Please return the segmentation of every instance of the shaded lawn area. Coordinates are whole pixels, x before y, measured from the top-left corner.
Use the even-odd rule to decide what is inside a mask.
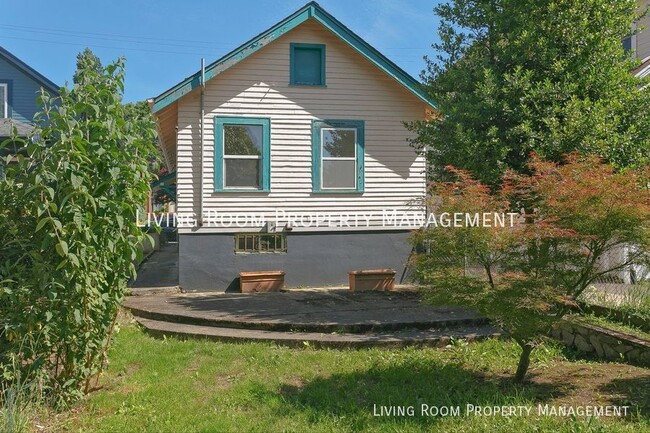
[[[568,360],[574,356],[552,346],[546,346],[534,352],[530,381],[521,387],[512,384],[510,377],[518,358],[517,346],[509,342],[493,340],[469,344],[459,342],[445,349],[359,350],[293,349],[260,343],[229,344],[198,340],[155,339],[131,324],[121,330],[111,351],[109,369],[102,379],[100,388],[70,411],[51,417],[45,427],[53,431],[96,432],[325,432],[338,431],[399,432],[433,431],[454,432],[521,432],[650,431],[650,370],[621,364]],[[536,415],[537,403],[560,405],[633,405],[632,417],[592,420]],[[514,417],[463,416],[467,403],[478,405],[534,405],[532,416]],[[416,417],[377,417],[372,414],[375,405],[416,405]],[[422,402],[431,406],[460,405],[462,417],[421,417],[419,411]]]

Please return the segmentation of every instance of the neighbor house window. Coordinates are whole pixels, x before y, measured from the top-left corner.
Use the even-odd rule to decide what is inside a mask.
[[[286,252],[287,250],[286,235],[282,234],[235,234],[235,252],[240,253],[271,253]]]
[[[8,85],[5,83],[0,83],[0,118],[5,118],[9,117],[8,114]]]
[[[634,58],[635,54],[634,52],[636,49],[636,42],[637,44],[636,37],[637,37],[635,33],[637,27],[633,24],[631,28],[631,35],[625,38],[622,42],[623,48],[626,53],[627,54],[631,54]]]
[[[313,192],[363,192],[364,188],[364,122],[356,120],[314,120],[313,125],[312,174]]]
[[[624,39],[623,40],[623,47],[624,51],[628,52],[632,50],[632,36],[631,36]]]
[[[270,120],[264,118],[216,117],[215,124],[215,191],[270,191]]]
[[[325,45],[315,44],[310,44],[292,43],[290,46],[290,85],[325,86],[326,82],[325,77],[325,64],[326,56]]]

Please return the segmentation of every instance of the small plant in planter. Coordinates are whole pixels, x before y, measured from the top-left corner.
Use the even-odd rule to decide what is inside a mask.
[[[533,155],[529,175],[508,173],[499,187],[493,190],[475,180],[465,171],[447,168],[455,177],[453,181],[433,183],[427,206],[436,213],[458,213],[509,212],[526,209],[514,225],[494,226],[428,227],[413,233],[412,240],[415,245],[428,245],[427,251],[417,254],[413,261],[418,277],[429,288],[426,293],[430,301],[436,303],[454,303],[474,308],[508,332],[523,349],[515,377],[517,381],[523,381],[529,366],[531,352],[575,303],[575,299],[598,277],[634,263],[647,262],[650,257],[650,191],[645,180],[648,172],[637,171],[615,172],[612,166],[596,158],[573,154],[567,156],[562,164],[547,162]],[[634,252],[619,262],[603,267],[603,257],[624,245]]]

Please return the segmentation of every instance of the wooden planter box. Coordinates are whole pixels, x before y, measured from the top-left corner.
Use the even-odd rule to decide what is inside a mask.
[[[258,271],[256,272],[240,272],[240,289],[242,293],[263,292],[267,292],[280,291],[284,286],[284,282],[285,272],[281,271]]]
[[[396,271],[391,269],[381,269],[379,270],[367,270],[353,271],[349,272],[349,288],[353,291],[380,290],[381,291],[394,289]]]

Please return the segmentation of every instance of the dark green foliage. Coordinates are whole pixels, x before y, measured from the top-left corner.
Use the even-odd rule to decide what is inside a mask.
[[[124,73],[123,58],[103,68],[89,50],[78,56],[78,66],[72,89],[62,88],[60,98],[41,95],[43,107],[36,123],[41,125],[25,146],[16,163],[6,166],[6,179],[0,182],[0,379],[10,383],[17,380],[34,381],[59,402],[65,402],[87,391],[92,377],[101,371],[107,346],[110,342],[117,312],[124,295],[127,279],[135,273],[133,263],[138,257],[143,235],[136,223],[136,211],[145,201],[151,176],[148,171],[148,160],[154,151],[155,128],[151,117],[122,104]]]
[[[490,185],[496,185],[505,168],[525,172],[531,150],[546,159],[559,161],[562,154],[574,151],[601,156],[618,167],[638,167],[650,162],[650,118],[647,114],[650,98],[649,88],[641,89],[642,81],[629,75],[635,64],[623,51],[621,40],[629,34],[635,15],[636,2],[632,0],[551,0],[531,1],[509,0],[453,0],[434,9],[441,19],[440,30],[441,42],[433,47],[438,53],[437,59],[429,60],[423,78],[431,96],[438,104],[441,116],[428,122],[415,122],[408,125],[416,134],[413,144],[418,150],[427,154],[433,177],[444,178],[446,165],[470,171],[475,177]]]

